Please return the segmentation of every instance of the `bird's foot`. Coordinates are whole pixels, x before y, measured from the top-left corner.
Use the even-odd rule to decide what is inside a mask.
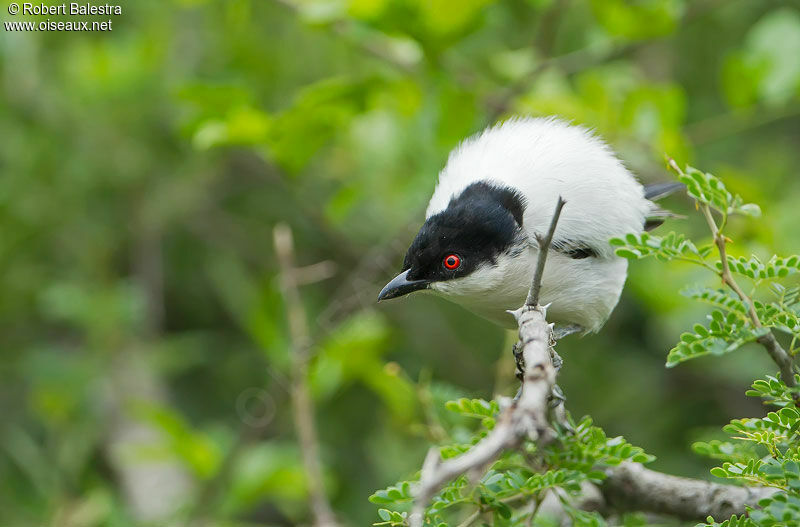
[[[550,421],[555,424],[567,433],[571,434],[575,431],[567,416],[565,406],[566,398],[562,390],[558,385],[554,385],[548,398],[551,417]]]
[[[560,370],[563,364],[563,360],[560,356],[556,351],[554,347],[550,348],[551,359],[553,366],[557,374]]]
[[[522,352],[522,348],[521,344],[518,340],[512,347],[512,352],[515,360],[516,368],[516,372],[515,376],[521,383],[523,379],[524,369],[524,360]]]
[[[566,402],[566,398],[561,388],[557,384],[552,386],[551,393],[548,398],[549,404],[552,409],[558,406],[562,405]]]

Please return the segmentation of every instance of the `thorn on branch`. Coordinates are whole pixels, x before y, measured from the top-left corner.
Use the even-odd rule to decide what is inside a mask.
[[[541,288],[541,282],[547,257],[560,216],[562,210],[566,202],[561,196],[559,196],[548,231],[544,237],[537,234],[536,238],[539,246],[539,254],[532,282],[525,304],[526,307],[538,307]]]

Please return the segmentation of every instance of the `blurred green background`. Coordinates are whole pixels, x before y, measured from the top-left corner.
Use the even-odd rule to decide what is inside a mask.
[[[295,525],[310,522],[305,482],[290,412],[288,334],[272,240],[272,227],[282,220],[294,230],[298,265],[329,261],[336,274],[301,288],[314,343],[311,379],[328,493],[338,516],[348,525],[368,525],[377,518],[369,493],[415,473],[444,420],[444,399],[514,393],[508,334],[451,304],[425,295],[379,305],[373,303],[379,289],[398,269],[449,150],[466,136],[509,114],[559,115],[597,129],[644,182],[665,181],[664,152],[722,177],[732,190],[763,206],[764,219],[733,223],[734,255],[800,252],[800,3],[779,1],[587,0],[312,0],[127,1],[109,33],[0,32],[0,517],[0,526]],[[752,379],[775,368],[757,347],[665,370],[665,355],[683,329],[705,311],[678,293],[686,283],[717,284],[700,270],[648,261],[632,264],[630,281],[619,307],[600,335],[562,341],[562,386],[574,415],[590,414],[611,435],[622,434],[657,457],[655,469],[707,478],[710,462],[691,454],[690,441],[713,436],[730,418],[761,414],[759,403],[742,395]],[[688,201],[677,196],[665,205],[690,217],[661,227],[705,236]],[[4,4],[3,20],[42,20],[46,17],[10,17]]]

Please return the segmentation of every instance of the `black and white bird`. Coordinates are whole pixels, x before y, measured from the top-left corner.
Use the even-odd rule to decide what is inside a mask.
[[[507,312],[524,304],[538,256],[537,235],[543,236],[548,229],[559,195],[566,201],[555,234],[542,281],[541,305],[549,305],[548,320],[584,333],[599,331],[617,304],[627,276],[627,261],[616,255],[609,239],[657,226],[670,214],[658,208],[653,201],[682,187],[679,183],[643,187],[603,140],[587,129],[553,118],[516,118],[498,124],[464,141],[450,153],[427,209],[426,219],[406,253],[401,273],[387,284],[379,294],[380,301],[423,290],[434,292],[504,327],[515,327],[514,319]]]

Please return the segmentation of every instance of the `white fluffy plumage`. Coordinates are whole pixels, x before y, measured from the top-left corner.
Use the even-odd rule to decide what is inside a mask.
[[[535,233],[544,234],[548,227],[559,195],[567,200],[556,231],[556,239],[592,244],[596,257],[576,259],[555,251],[549,255],[542,283],[542,304],[551,304],[547,317],[552,321],[568,324],[578,324],[590,332],[600,330],[618,302],[627,275],[627,262],[616,255],[608,242],[610,238],[642,230],[646,217],[655,210],[655,205],[645,198],[643,187],[624,166],[605,142],[587,129],[553,118],[519,118],[500,123],[466,140],[452,151],[428,206],[426,218],[440,212],[469,185],[477,181],[495,183],[518,191],[527,199],[522,228],[530,240],[536,240]],[[534,241],[516,253],[500,255],[495,265],[486,265],[467,276],[431,284],[432,290],[503,326],[514,327],[513,320],[505,311],[518,308],[525,300],[538,252]]]

